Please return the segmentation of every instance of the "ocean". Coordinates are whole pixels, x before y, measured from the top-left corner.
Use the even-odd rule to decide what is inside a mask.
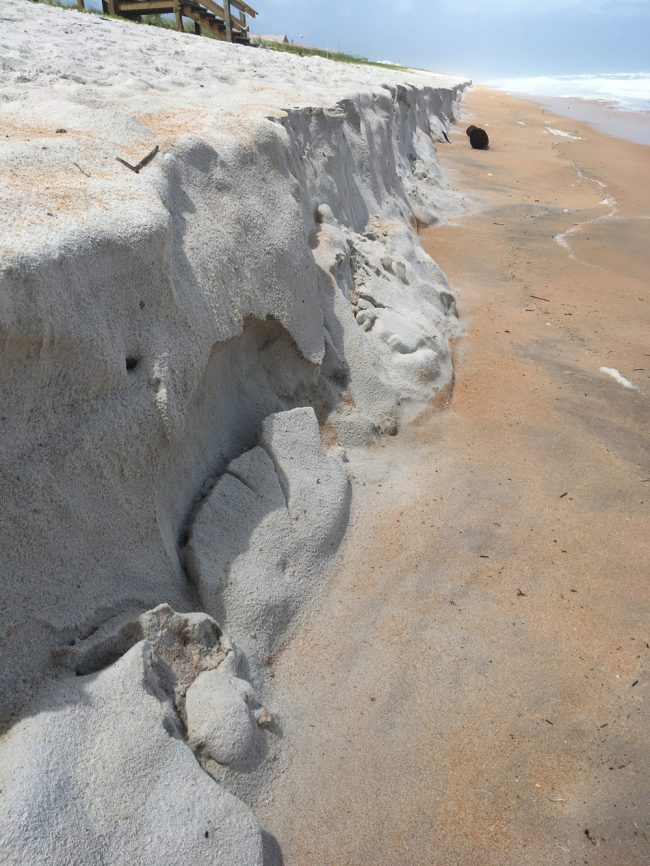
[[[485,82],[489,86],[494,87],[513,95],[521,95],[540,103],[553,112],[575,120],[587,122],[600,131],[641,144],[650,145],[650,73],[613,73],[611,74],[506,78]]]
[[[504,78],[485,83],[512,94],[526,94],[531,96],[548,97],[575,98],[608,102],[620,110],[637,111],[650,111],[650,73],[646,72],[633,73],[591,74],[568,76],[549,76]]]

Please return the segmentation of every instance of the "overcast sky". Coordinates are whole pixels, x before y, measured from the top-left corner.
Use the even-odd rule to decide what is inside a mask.
[[[467,75],[479,80],[503,76],[619,72],[650,72],[650,0],[348,0],[256,0],[248,0],[261,11],[252,28],[255,33],[287,34],[290,39],[308,44],[445,72]]]

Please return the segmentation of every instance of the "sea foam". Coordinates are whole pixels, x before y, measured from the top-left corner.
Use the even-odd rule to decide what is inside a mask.
[[[638,388],[626,378],[615,368],[611,368],[600,366],[599,371],[611,377],[625,388],[629,390],[638,390]]]
[[[620,109],[631,111],[650,111],[650,72],[633,73],[587,74],[572,76],[548,76],[505,78],[488,82],[489,85],[511,93],[517,93],[541,96],[602,100],[613,103]]]

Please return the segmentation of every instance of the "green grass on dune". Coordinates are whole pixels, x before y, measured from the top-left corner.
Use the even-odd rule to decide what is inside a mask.
[[[269,50],[288,53],[306,57],[313,56],[317,56],[337,62],[343,63],[369,65],[386,69],[402,70],[406,67],[395,64],[384,63],[370,60],[364,57],[337,52],[331,52],[324,49],[300,46],[295,44],[279,43],[271,42],[252,36],[251,41],[263,48]]]
[[[175,20],[158,15],[144,15],[139,19],[130,23],[140,23],[160,27],[167,29],[176,30]],[[183,24],[184,31],[190,33],[194,33],[194,24],[184,19]],[[204,30],[201,35],[215,39],[216,37],[208,31]]]

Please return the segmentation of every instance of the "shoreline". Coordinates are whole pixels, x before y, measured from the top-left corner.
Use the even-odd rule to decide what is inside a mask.
[[[496,88],[490,88],[509,96],[537,104],[552,114],[576,122],[587,122],[592,129],[602,134],[623,139],[632,143],[650,146],[650,111],[632,110],[620,107],[616,102],[593,98],[545,96],[540,94],[516,93]]]
[[[549,122],[562,127],[536,104],[477,87],[467,94],[449,146],[439,148],[441,166],[452,190],[477,205],[447,224],[422,232],[424,247],[445,271],[456,295],[466,334],[455,342],[455,393],[448,409],[427,412],[392,440],[382,441],[368,453],[350,452],[350,474],[355,480],[350,527],[326,596],[276,663],[274,687],[290,755],[260,808],[265,826],[278,838],[286,866],[470,863],[474,866],[519,866],[530,863],[642,866],[647,857],[644,766],[647,742],[640,701],[647,654],[641,605],[647,551],[647,431],[650,366],[645,355],[648,271],[642,222],[650,211],[647,193],[637,184],[646,149],[577,124],[578,140],[551,137],[543,131]],[[468,121],[486,126],[493,142],[488,152],[471,151],[463,131]],[[555,240],[562,231],[572,230],[568,251]],[[607,196],[617,199],[617,213],[607,218]],[[611,370],[637,387],[630,391]]]

